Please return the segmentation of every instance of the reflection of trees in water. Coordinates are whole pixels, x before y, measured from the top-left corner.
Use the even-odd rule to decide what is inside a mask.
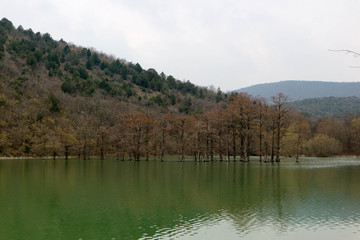
[[[35,216],[39,225],[51,223],[52,227],[40,230],[59,232],[63,227],[61,222],[67,222],[69,232],[76,232],[83,226],[90,232],[82,235],[83,239],[98,236],[106,237],[137,238],[145,233],[152,236],[162,229],[177,230],[183,227],[193,232],[204,223],[210,223],[226,219],[240,232],[248,232],[264,226],[271,226],[277,231],[283,231],[299,226],[316,226],[320,223],[325,226],[335,222],[345,224],[360,218],[359,206],[360,188],[358,184],[360,180],[360,167],[313,168],[288,167],[286,163],[276,164],[210,162],[206,163],[184,162],[144,162],[88,161],[16,160],[14,161],[0,161],[1,191],[5,194],[0,195],[0,211],[4,216],[0,222],[6,226],[13,223],[6,220],[14,218],[14,213],[6,207],[9,203],[17,205],[20,213],[29,212]]]

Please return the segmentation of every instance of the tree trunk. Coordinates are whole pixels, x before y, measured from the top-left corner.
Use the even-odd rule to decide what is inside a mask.
[[[281,134],[281,130],[280,119],[278,120],[277,129],[277,141],[276,156],[276,162],[280,162],[280,146]]]
[[[161,152],[160,161],[162,162],[164,161],[165,145],[165,132],[166,124],[165,119],[162,123],[162,132],[161,147]]]
[[[102,145],[100,149],[100,160],[104,160],[104,146]]]
[[[183,162],[184,160],[184,156],[185,140],[185,128],[184,130],[185,121],[181,121],[181,130],[180,141],[181,145],[180,160],[181,161]]]
[[[219,132],[218,139],[218,149],[219,157],[220,161],[223,161],[223,142],[222,140],[224,139],[220,136],[222,136],[221,132]]]
[[[271,150],[271,160],[269,161],[274,162],[274,158],[275,144],[275,129],[272,130],[272,135]]]
[[[236,137],[235,130],[233,130],[233,161],[236,162]]]
[[[263,107],[262,109],[262,105],[260,102],[260,108],[261,110],[259,118],[259,162],[262,162],[262,124],[263,116],[262,111]]]
[[[268,143],[269,142],[265,141],[265,156],[264,161],[267,162],[268,162],[268,154],[269,156],[268,151]]]
[[[135,154],[134,158],[135,156],[135,161],[139,161],[140,159],[139,160],[140,156],[140,151],[141,141],[140,137],[141,137],[139,133],[138,134],[137,138],[137,142]]]
[[[164,151],[162,148],[161,153],[160,161],[163,162],[164,160]]]
[[[247,140],[248,142],[248,138],[247,135],[244,139],[244,148],[243,157],[243,161],[246,161],[244,162],[248,161],[248,144]]]
[[[209,139],[207,133],[206,135],[206,146],[205,153],[204,162],[208,162],[209,160]]]
[[[181,157],[180,161],[182,161],[183,162],[185,158],[184,157],[185,143],[184,141],[181,146]]]
[[[149,148],[147,143],[146,152],[146,161],[149,161]]]
[[[150,128],[146,127],[145,136],[146,141],[145,139],[146,154],[146,161],[149,161],[149,129]]]
[[[154,152],[154,160],[158,159],[157,158],[157,149],[158,151],[157,147],[158,143],[157,145],[157,140],[154,144],[154,150],[153,148]]]
[[[78,147],[78,153],[77,151],[78,156],[78,160],[82,159],[81,158],[81,147]]]
[[[68,160],[69,152],[69,146],[65,146],[64,149],[65,147],[65,160]]]
[[[261,131],[262,127],[262,124],[260,124],[260,128],[259,141],[259,162],[262,162],[262,129]]]
[[[44,139],[43,144],[42,155],[42,159],[45,159],[46,151],[46,139]]]
[[[248,130],[246,145],[246,161],[249,161],[250,159],[250,153],[249,155],[250,151],[251,139],[251,135],[249,133],[250,130]],[[247,128],[250,129],[250,127]]]
[[[83,160],[86,160],[86,142],[83,147]]]
[[[298,133],[297,145],[296,158],[296,162],[299,162],[300,149],[301,141],[300,131],[300,127],[299,126]]]
[[[213,161],[214,161],[213,146],[213,139],[211,135],[210,142],[210,160]]]
[[[226,161],[229,162],[230,160],[230,146],[229,139],[227,136],[226,140],[227,138],[226,143],[227,146],[226,147],[227,152],[226,153]]]

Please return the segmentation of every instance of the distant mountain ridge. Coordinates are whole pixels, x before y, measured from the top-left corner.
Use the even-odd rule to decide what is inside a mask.
[[[360,97],[360,82],[340,82],[306,81],[300,81],[291,80],[287,81],[284,81],[272,83],[259,84],[248,87],[235,90],[235,92],[246,92],[254,96],[260,96],[268,99],[278,93],[283,93],[289,97],[291,101],[295,101],[307,99],[312,98],[335,97]]]

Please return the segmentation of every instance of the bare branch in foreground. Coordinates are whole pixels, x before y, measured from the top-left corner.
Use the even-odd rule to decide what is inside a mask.
[[[360,53],[349,50],[336,50],[328,49],[329,51],[338,52],[345,52],[345,54],[350,54],[354,56],[355,57],[359,57],[360,55]]]

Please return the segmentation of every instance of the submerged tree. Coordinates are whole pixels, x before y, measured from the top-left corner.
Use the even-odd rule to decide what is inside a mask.
[[[158,122],[159,124],[158,129],[159,127],[160,139],[160,160],[163,161],[164,161],[164,157],[167,149],[166,140],[170,130],[169,129],[169,123],[171,116],[172,115],[168,113],[168,114],[163,115]]]
[[[189,116],[181,116],[179,117],[174,117],[171,122],[172,126],[171,134],[175,139],[177,143],[179,151],[179,161],[184,161],[185,159],[185,152],[188,141],[193,132],[194,122],[194,118]]]
[[[288,107],[286,105],[288,101],[288,97],[283,94],[283,93],[276,94],[278,95],[272,97],[272,101],[273,105],[272,104],[273,111],[274,117],[273,115],[274,123],[274,128],[276,143],[275,153],[276,157],[276,162],[280,162],[281,141],[286,131],[286,127],[287,127],[290,121],[290,111]]]

